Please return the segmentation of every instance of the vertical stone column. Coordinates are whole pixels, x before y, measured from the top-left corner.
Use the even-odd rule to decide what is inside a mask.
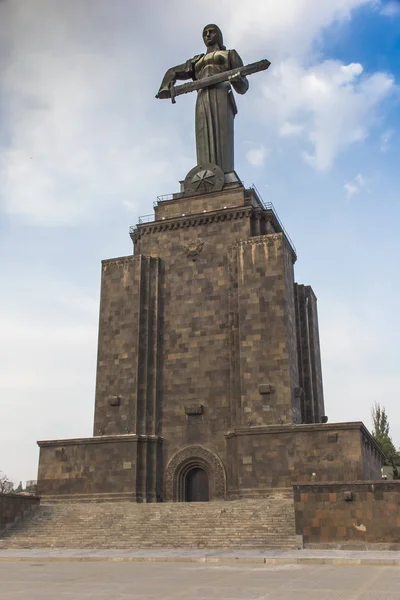
[[[320,352],[317,306],[317,299],[311,287],[299,284],[294,284],[296,310],[297,348],[298,354],[299,384],[303,391],[301,398],[302,423],[319,423],[325,414],[323,393],[321,359]]]
[[[102,269],[97,370],[94,427],[94,435],[110,435],[132,433],[136,433],[137,370],[140,303],[140,271],[141,257],[130,256],[121,258],[102,261]]]
[[[158,392],[158,371],[157,367],[159,347],[159,281],[160,259],[140,256],[138,257],[139,265],[139,296],[140,300],[137,348],[136,379],[137,383],[136,424],[136,433],[140,435],[155,435],[156,431],[157,400]]]
[[[94,435],[134,433],[138,435],[136,466],[136,494],[139,501],[154,500],[159,494],[157,479],[158,438],[160,431],[158,377],[159,346],[160,334],[159,320],[160,282],[160,259],[138,255],[103,262],[100,313],[98,359],[94,429]]]
[[[232,419],[237,426],[249,426],[299,422],[300,412],[296,404],[295,390],[298,385],[297,356],[293,280],[293,254],[282,233],[265,235],[239,242],[230,249],[230,265],[231,385]]]

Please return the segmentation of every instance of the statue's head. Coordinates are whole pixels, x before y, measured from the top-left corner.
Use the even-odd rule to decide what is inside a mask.
[[[213,24],[209,24],[204,27],[203,32],[203,38],[204,42],[207,47],[212,46],[218,45],[220,50],[227,50],[223,43],[223,37],[222,33],[220,29],[217,25]]]

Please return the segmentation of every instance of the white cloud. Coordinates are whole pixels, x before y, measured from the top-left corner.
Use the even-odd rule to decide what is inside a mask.
[[[348,198],[349,198],[359,193],[359,188],[356,184],[347,182],[344,185],[344,189],[346,192]]]
[[[273,65],[279,60],[295,55],[300,61],[307,56],[324,29],[339,21],[348,21],[354,11],[362,7],[379,5],[379,0],[326,0],[318,2],[314,0],[250,0],[244,2],[240,0],[191,0],[190,9],[192,14],[201,14],[204,20],[195,19],[187,20],[187,0],[176,0],[172,7],[167,3],[161,3],[157,0],[157,12],[153,16],[153,28],[162,23],[158,30],[160,38],[165,36],[167,46],[172,48],[177,57],[174,65],[185,60],[188,56],[180,57],[183,48],[194,48],[192,55],[202,50],[201,31],[206,22],[216,22],[223,30],[225,44],[230,48],[234,47],[251,62],[262,57],[272,59]]]
[[[312,0],[282,0],[278,3],[274,0],[251,0],[233,3],[228,0],[222,0],[213,11],[220,14],[228,38],[235,40],[235,44],[251,52],[256,51],[263,47],[273,59],[277,57],[284,58],[291,56],[302,58],[309,52],[312,45],[323,29],[340,20],[348,20],[354,10],[363,6],[373,6],[377,4],[377,0],[326,0],[319,2]]]
[[[358,187],[363,187],[365,184],[366,183],[364,177],[360,174],[358,174],[355,178],[356,183],[360,186]]]
[[[326,301],[320,314],[320,331],[322,347],[325,400],[328,415],[331,421],[356,420],[363,420],[369,428],[371,420],[370,416],[373,403],[379,402],[386,407],[392,429],[393,440],[398,445],[400,437],[400,428],[395,417],[397,412],[397,390],[400,384],[400,378],[395,359],[390,359],[398,334],[398,323],[393,320],[390,312],[383,311],[378,293],[364,298],[355,291],[357,302],[354,306],[341,304],[339,300]]]
[[[304,141],[309,148],[303,152],[303,158],[317,170],[325,170],[330,168],[339,152],[351,145],[366,138],[374,124],[379,105],[394,88],[393,78],[385,73],[377,73],[370,75],[363,75],[362,65],[356,63],[345,65],[337,61],[328,61],[309,67],[304,67],[293,59],[280,62],[263,88],[265,101],[262,111],[268,106],[268,119],[272,127],[278,126],[279,133],[284,136],[294,133],[303,135]]]
[[[347,198],[350,198],[354,196],[354,195],[358,195],[362,189],[366,186],[366,182],[364,178],[361,174],[358,174],[354,179],[353,181],[349,182],[345,182],[344,186],[343,186],[347,196]]]
[[[304,130],[304,125],[297,123],[292,123],[288,121],[285,121],[281,126],[279,130],[279,132],[281,136],[286,137],[295,136],[301,134]]]
[[[246,153],[246,158],[250,165],[258,167],[264,165],[268,153],[264,146],[259,146],[249,149]]]
[[[400,4],[399,0],[394,0],[386,3],[383,7],[381,11],[381,14],[385,16],[391,17],[393,16],[400,15]]]
[[[20,269],[21,279],[14,283],[14,294],[9,290],[0,298],[0,376],[2,401],[0,405],[0,456],[2,460],[1,468],[11,477],[17,479],[35,478],[37,463],[36,439],[90,435],[93,405],[98,315],[98,299],[84,293],[61,278],[65,275],[60,272],[60,278],[49,280],[42,278],[40,272],[29,275],[29,270]],[[25,298],[28,298],[29,310],[25,306]]]
[[[381,134],[380,139],[380,148],[381,152],[385,153],[386,152],[390,149],[391,145],[390,143],[393,137],[394,133],[393,129],[388,129]]]
[[[127,200],[132,201],[132,192],[151,191],[158,177],[173,184],[178,178],[178,166],[167,150],[172,142],[177,152],[174,158],[186,162],[180,155],[180,144],[171,123],[165,122],[162,130],[153,122],[148,100],[154,96],[151,81],[144,70],[132,76],[131,53],[139,53],[140,40],[120,39],[116,36],[105,44],[102,34],[88,44],[85,34],[92,34],[90,7],[55,11],[47,0],[38,0],[41,10],[16,0],[11,9],[14,26],[1,71],[4,103],[4,118],[10,126],[10,142],[2,151],[0,157],[0,185],[3,209],[9,214],[43,225],[72,224],[87,219]],[[81,16],[85,25],[80,36],[76,36],[77,20]],[[104,3],[99,3],[99,15],[105,16]],[[137,93],[137,77],[140,78],[141,92]]]
[[[0,70],[5,120],[11,142],[2,148],[0,163],[1,204],[7,213],[41,225],[75,224],[116,206],[135,209],[139,207],[132,195],[161,193],[156,180],[171,188],[194,165],[187,149],[192,140],[181,117],[152,103],[154,92],[161,75],[159,66],[170,59],[159,56],[163,49],[202,48],[198,22],[187,25],[185,3],[177,2],[174,10],[162,5],[158,6],[157,17],[152,16],[151,27],[162,34],[157,37],[158,52],[154,52],[154,38],[135,28],[136,9],[125,0],[115,0],[119,10],[110,13],[108,1],[98,0],[95,13],[89,4],[72,1],[56,9],[53,0],[35,0],[35,9],[23,0],[4,4],[1,30],[5,46]],[[277,125],[284,137],[307,131],[310,149],[304,152],[305,159],[319,169],[329,168],[340,149],[367,136],[367,124],[359,118],[355,127],[351,124],[364,102],[367,107],[362,111],[366,119],[389,87],[389,76],[377,74],[357,83],[361,66],[324,63],[312,69],[301,65],[323,29],[336,21],[350,18],[352,11],[362,6],[377,4],[374,0],[328,0],[318,3],[313,0],[283,0],[277,4],[274,0],[250,0],[246,4],[222,0],[219,4],[206,0],[193,3],[222,24],[227,44],[236,46],[248,59],[267,52],[274,62],[268,77],[269,101],[268,112],[275,110],[281,117]],[[180,20],[186,20],[178,41],[167,26],[172,18],[178,28]],[[262,156],[252,155],[249,160],[261,161]],[[145,63],[136,59],[145,56]]]

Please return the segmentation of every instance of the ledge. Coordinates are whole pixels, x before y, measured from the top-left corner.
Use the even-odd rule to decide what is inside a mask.
[[[231,438],[239,436],[254,435],[279,434],[290,433],[333,432],[341,431],[358,430],[366,439],[369,444],[383,457],[385,457],[380,447],[374,439],[361,420],[356,422],[350,422],[305,424],[283,424],[260,426],[235,428],[234,430],[230,431],[225,434],[225,438]]]
[[[318,491],[313,488],[319,488],[318,489],[329,487],[336,487],[347,488],[367,486],[368,487],[372,486],[400,488],[400,480],[384,480],[380,479],[378,480],[366,480],[344,481],[334,481],[299,483],[293,482],[292,485],[295,491],[309,491],[307,490]]]
[[[102,265],[106,265],[110,263],[118,263],[118,262],[122,264],[132,261],[136,258],[135,255],[131,254],[131,255],[124,256],[106,259],[101,260]]]
[[[96,436],[89,438],[62,439],[54,440],[45,440],[37,441],[37,443],[40,448],[45,447],[57,447],[62,446],[83,445],[98,444],[113,443],[136,442],[141,442],[146,441],[151,442],[162,443],[163,438],[159,436],[128,434],[123,434],[119,435],[112,435]]]
[[[282,424],[236,428],[232,431],[224,435],[227,437],[233,437],[241,435],[254,435],[268,433],[286,433],[296,431],[300,432],[323,431],[351,430],[355,429],[360,430],[364,430],[370,435],[362,422],[344,422],[340,423],[328,423],[324,424],[320,423],[310,424]]]
[[[7,494],[0,492],[0,498],[13,499],[17,498],[22,500],[25,501],[31,500],[35,500],[39,501],[40,499],[40,495],[27,493],[9,493]]]

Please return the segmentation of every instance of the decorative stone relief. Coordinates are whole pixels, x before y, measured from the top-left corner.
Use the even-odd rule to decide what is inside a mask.
[[[204,413],[204,409],[203,405],[192,405],[190,406],[185,406],[185,414],[190,416],[193,415],[201,415]]]
[[[108,403],[109,405],[114,407],[122,405],[121,404],[121,397],[119,396],[112,396],[108,398]]]
[[[103,272],[105,272],[111,268],[112,269],[127,268],[135,259],[136,261],[136,257],[132,255],[129,256],[123,257],[116,259],[107,259],[102,261],[102,268]]]
[[[183,217],[172,220],[170,222],[164,221],[156,222],[148,224],[139,224],[134,231],[130,234],[132,239],[136,242],[144,235],[154,234],[163,231],[180,229],[188,227],[192,227],[208,225],[217,222],[228,221],[246,218],[250,218],[252,213],[252,207],[245,207],[237,209],[227,210],[221,213],[206,215],[196,215],[188,217]]]
[[[205,164],[198,165],[189,171],[184,181],[184,192],[187,197],[192,195],[213,192],[217,192],[222,190],[225,180],[224,173],[220,167],[212,163],[203,163]]]
[[[204,245],[204,242],[194,242],[188,245],[181,245],[181,248],[183,252],[188,258],[192,258],[193,261],[195,261],[202,250]]]

